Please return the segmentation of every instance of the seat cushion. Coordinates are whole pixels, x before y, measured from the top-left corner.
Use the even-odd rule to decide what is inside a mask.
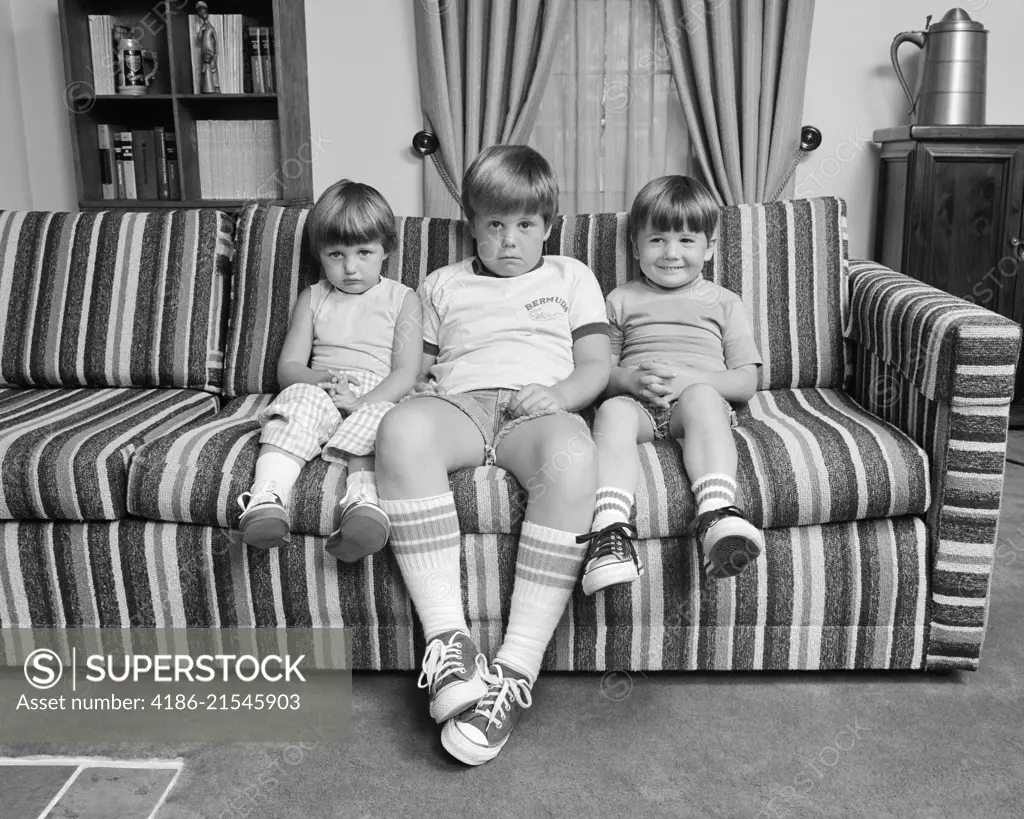
[[[0,389],[0,520],[31,520],[99,521],[120,519],[126,512],[126,486],[130,457],[140,446],[201,418],[212,417],[217,409],[216,399],[207,393],[175,389],[59,389],[37,390]]]
[[[231,401],[213,418],[206,418],[168,437],[141,448],[132,460],[128,491],[128,503],[131,514],[152,520],[202,524],[224,528],[236,528],[240,514],[236,498],[251,487],[259,448],[260,425],[257,420],[257,413],[274,399],[274,394],[242,396]],[[316,458],[304,467],[292,492],[291,511],[293,533],[327,535],[333,530],[336,504],[345,491],[346,464],[332,464]]]
[[[124,211],[65,213],[0,211],[0,385],[28,387],[170,387],[218,392],[221,384],[225,338],[223,316],[232,247],[232,219],[217,210],[205,209],[139,213]]]
[[[924,514],[930,502],[927,456],[899,430],[867,413],[844,393],[832,390],[807,389],[758,392],[750,403],[738,411],[740,426],[735,432],[739,461],[739,503],[758,527],[769,528]],[[235,499],[251,485],[259,448],[257,412],[274,398],[265,394],[235,399],[216,415],[141,448],[132,460],[128,492],[129,512],[153,520],[236,527],[240,512]],[[682,536],[696,510],[679,443],[668,441],[640,445],[641,468],[634,517],[641,538]],[[519,533],[527,494],[510,473],[496,466],[456,471],[450,480],[463,533]],[[336,502],[344,492],[345,464],[327,464],[318,457],[304,467],[292,493],[292,531],[298,534],[328,536],[335,526]]]
[[[924,514],[931,502],[927,454],[898,429],[868,413],[841,390],[811,389],[758,391],[747,405],[736,410],[740,424],[734,432],[738,456],[738,503],[757,527],[772,528]],[[643,443],[639,448],[641,465],[633,517],[641,538],[681,536],[697,511],[678,441]],[[463,531],[486,533],[517,532],[522,522],[526,493],[508,472],[497,467],[483,467],[454,474],[452,480]]]

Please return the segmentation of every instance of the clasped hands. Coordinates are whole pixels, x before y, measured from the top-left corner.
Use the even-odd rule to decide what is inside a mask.
[[[330,381],[321,382],[317,385],[326,391],[335,407],[346,414],[350,414],[359,407],[361,400],[351,389],[349,384],[359,384],[359,379],[349,374],[339,372],[332,374]]]
[[[632,395],[657,407],[668,408],[676,400],[687,387],[702,380],[700,370],[684,365],[671,365],[663,359],[655,359],[641,363],[632,371],[630,384]]]

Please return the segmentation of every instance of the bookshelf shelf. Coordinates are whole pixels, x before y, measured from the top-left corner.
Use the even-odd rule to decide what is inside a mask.
[[[153,0],[58,0],[72,147],[79,206],[82,210],[119,209],[132,210],[213,207],[231,211],[253,201],[306,205],[312,201],[312,164],[294,158],[307,156],[310,142],[304,0],[210,0],[211,21],[216,23],[221,84],[229,88],[254,88],[256,69],[274,92],[196,94],[192,45],[196,32],[195,1],[153,4]],[[114,86],[114,80],[106,75],[115,59],[113,36],[105,66],[93,61],[92,31],[103,32],[111,20],[129,26],[142,47],[157,54],[157,74],[144,94],[94,93]],[[159,194],[173,195],[173,184],[165,185],[170,167],[161,146],[172,133],[176,138],[179,198],[141,198],[142,188],[136,188],[136,198],[118,198],[114,150],[119,132],[134,151],[121,154],[135,162],[138,154],[156,156]],[[271,56],[255,57],[256,43],[272,42]],[[101,151],[101,143],[111,145],[110,156]],[[135,164],[135,176],[150,176]],[[231,193],[256,195],[231,197]]]

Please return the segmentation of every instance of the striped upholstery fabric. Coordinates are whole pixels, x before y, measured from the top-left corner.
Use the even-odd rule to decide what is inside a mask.
[[[169,390],[111,389],[0,390],[0,520],[115,520],[125,515],[125,500],[129,458],[142,444],[216,413],[216,399],[204,392]]]
[[[927,602],[925,527],[919,517],[768,531],[765,558],[735,580],[701,583],[695,547],[689,539],[648,539],[637,543],[648,570],[638,583],[587,599],[578,587],[545,657],[544,668],[581,671],[687,669],[691,670],[768,669],[920,668],[924,661]],[[321,539],[297,537],[290,548],[273,551],[242,550],[227,534],[215,528],[124,520],[111,524],[0,523],[5,581],[0,584],[0,626],[205,627],[351,627],[354,669],[417,669],[425,646],[389,549],[351,567],[324,556]],[[477,644],[491,657],[499,645],[513,580],[516,537],[509,535],[471,535],[463,538],[463,605]]]
[[[128,484],[128,507],[131,514],[153,520],[198,523],[227,528],[237,527],[240,512],[236,498],[251,487],[259,447],[260,426],[257,420],[257,413],[272,401],[273,395],[250,395],[230,401],[213,419],[205,419],[140,449],[132,458]],[[292,494],[293,530],[303,534],[327,535],[334,529],[337,503],[345,492],[346,465],[316,458],[303,468]]]
[[[902,430],[930,454],[933,503],[927,518],[932,572],[927,664],[931,668],[977,668],[986,625],[989,581],[993,563],[1004,474],[1009,405],[1021,336],[1019,325],[872,262],[852,262],[851,267],[851,337],[855,342],[851,395],[867,409]]]
[[[845,202],[832,197],[750,206],[727,207],[722,210],[718,252],[704,274],[743,297],[763,362],[759,388],[841,387],[846,367],[842,337],[843,319],[847,309]],[[312,258],[304,230],[308,210],[253,204],[244,211],[237,231],[236,288],[232,298],[224,393],[228,396],[277,392],[276,365],[297,293],[319,278],[319,263]],[[543,252],[576,257],[592,267],[605,294],[636,274],[626,235],[626,213],[578,215],[567,222],[564,216],[557,217]],[[464,223],[446,219],[401,217],[397,221],[399,247],[386,264],[385,274],[414,288],[434,269],[473,254],[473,243]]]
[[[868,414],[842,392],[810,389],[759,392],[740,412],[741,426],[735,430],[739,459],[740,503],[759,527],[782,527],[926,513],[929,501],[928,470],[926,454],[902,433]],[[218,415],[141,448],[132,458],[128,494],[129,512],[146,519],[236,527],[239,513],[236,497],[250,486],[258,450],[259,427],[255,414],[272,399],[270,394],[234,399]],[[669,441],[641,445],[642,468],[636,496],[635,522],[642,538],[681,536],[696,511],[679,444]],[[519,533],[527,495],[509,473],[495,466],[455,472],[451,480],[463,533]],[[345,465],[327,464],[317,458],[304,468],[293,492],[292,529],[299,534],[326,536],[336,527],[335,506],[344,486]]]
[[[222,376],[224,344],[223,314],[232,245],[232,224],[228,217],[212,209],[151,213],[107,212],[85,214],[0,211],[0,385],[51,387],[177,387],[219,392]]]

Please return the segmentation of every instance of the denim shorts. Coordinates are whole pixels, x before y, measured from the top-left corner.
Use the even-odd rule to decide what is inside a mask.
[[[550,415],[563,415],[575,419],[585,434],[587,442],[592,440],[590,431],[582,415],[564,410],[552,410],[515,417],[508,411],[508,405],[519,390],[500,388],[469,391],[465,393],[455,394],[427,392],[408,394],[400,403],[427,397],[438,398],[459,409],[472,420],[482,436],[485,449],[484,465],[493,465],[495,461],[495,451],[499,443],[509,432],[529,420]]]
[[[633,402],[648,418],[654,430],[655,440],[665,440],[669,438],[669,428],[671,417],[678,400],[671,402],[669,407],[656,406],[640,400],[630,395],[621,395],[617,397]],[[728,414],[731,428],[736,428],[738,424],[738,418],[731,404],[723,398],[724,409]]]

